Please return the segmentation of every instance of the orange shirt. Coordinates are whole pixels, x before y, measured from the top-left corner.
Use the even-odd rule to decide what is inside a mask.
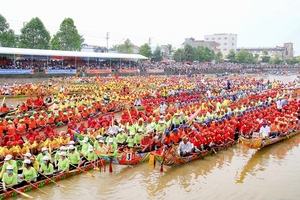
[[[26,124],[24,123],[18,123],[17,126],[17,131],[21,133],[24,133],[26,129]]]
[[[0,107],[0,113],[4,113],[10,110],[10,108],[8,107]]]
[[[6,128],[7,128],[7,134],[10,135],[14,135],[16,131],[15,125],[13,124],[8,124]]]
[[[173,134],[171,134],[170,139],[171,137],[171,141],[173,141],[175,143],[179,143],[180,139],[180,137],[177,133],[177,135]]]
[[[28,123],[28,127],[33,129],[37,127],[37,124],[35,120],[33,119],[31,120],[29,120]]]

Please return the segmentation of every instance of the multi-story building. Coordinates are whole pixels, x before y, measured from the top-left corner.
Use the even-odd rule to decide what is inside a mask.
[[[204,36],[204,40],[207,41],[213,41],[219,44],[217,48],[223,55],[225,58],[227,54],[228,56],[229,51],[232,50],[236,51],[237,47],[237,34],[227,33],[218,33],[220,34],[206,35]]]
[[[258,54],[260,58],[261,57],[263,56],[263,51],[267,51],[268,52],[268,56],[273,57],[278,54],[280,55],[282,59],[288,58],[292,58],[293,56],[294,51],[293,48],[293,43],[284,43],[284,45],[283,46],[269,47],[255,47],[237,48],[236,51],[238,52],[242,50],[249,52],[251,52],[253,55]]]
[[[207,47],[212,50],[217,51],[218,47],[219,44],[215,41],[209,41],[199,40],[195,40],[195,39],[191,37],[192,38],[185,38],[185,42],[182,45],[183,48],[186,44],[188,44],[193,47],[195,47],[202,46]]]

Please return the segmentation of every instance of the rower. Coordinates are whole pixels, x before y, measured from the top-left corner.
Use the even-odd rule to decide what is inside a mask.
[[[72,169],[76,168],[73,166],[76,166],[77,167],[79,163],[80,159],[80,155],[78,151],[77,153],[77,151],[73,145],[70,145],[68,149],[69,149],[69,151],[67,155],[69,159],[70,164],[71,164],[70,168]]]
[[[22,174],[20,176],[21,179],[25,179],[25,181],[30,182],[36,182],[37,175],[36,171],[32,165],[32,162],[30,160],[26,159],[23,162],[24,165]],[[26,182],[25,183],[26,185]]]
[[[124,132],[124,129],[123,128],[119,128],[119,132],[116,137],[116,141],[118,145],[119,146],[126,145],[126,142],[127,136]]]
[[[42,164],[41,164],[39,172],[42,173],[47,176],[52,176],[54,172],[54,167],[52,163],[50,162],[50,158],[48,156],[44,156],[42,159]]]
[[[184,157],[189,156],[192,152],[193,148],[193,144],[190,142],[189,141],[188,137],[184,137],[183,139],[184,140],[180,142],[178,148],[178,155]]]
[[[118,143],[114,142],[113,138],[109,138],[109,140],[107,146],[107,150],[108,148],[107,153],[115,153],[117,149],[117,144]]]
[[[36,159],[38,163],[42,163],[43,158],[44,156],[48,156],[50,159],[50,156],[48,152],[48,149],[45,147],[44,146],[41,150],[41,154],[40,152]]]
[[[93,162],[95,162],[98,158],[94,151],[94,150],[93,146],[89,146],[88,151],[88,152],[84,155],[88,162],[88,163]],[[85,165],[87,164],[86,162]]]
[[[79,139],[79,143],[83,146],[82,147],[81,151],[84,155],[88,150],[89,145],[90,145],[88,141],[89,141],[89,138],[88,137],[84,137],[84,138],[81,142]]]
[[[7,166],[11,165],[9,166],[13,166],[13,173],[17,174],[18,170],[17,164],[15,160],[11,159],[13,158],[12,155],[6,155],[5,159],[3,160],[5,161],[2,167],[1,173],[0,174],[0,178],[2,178],[4,173],[5,173],[5,171],[7,167]]]
[[[2,183],[3,191],[6,192],[7,192],[7,188],[10,188],[16,185],[17,183],[17,174],[13,172],[14,167],[11,165],[7,165],[6,170],[7,171],[3,174]]]
[[[66,155],[66,152],[61,152],[59,153],[60,159],[58,161],[58,169],[60,172],[61,173],[68,172],[69,170],[69,161],[66,157],[67,153]]]
[[[144,135],[144,136],[141,140],[141,144],[140,148],[142,149],[138,150],[138,152],[148,152],[152,150],[153,144],[152,139],[149,138],[149,134],[147,133],[145,134]]]

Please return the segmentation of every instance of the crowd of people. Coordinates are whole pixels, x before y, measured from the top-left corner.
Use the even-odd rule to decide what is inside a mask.
[[[253,69],[258,70],[268,69],[270,68],[274,69],[299,68],[300,65],[296,64],[295,65],[283,64],[269,64],[265,63],[261,64],[250,64],[228,63],[226,62],[213,64],[209,62],[201,63],[193,62],[140,62],[125,60],[85,60],[80,59],[78,60],[73,59],[57,60],[47,60],[49,61],[42,60],[20,59],[15,60],[13,59],[8,59],[4,57],[0,57],[0,69],[31,69],[37,71],[42,72],[46,70],[56,69],[56,70],[60,69],[64,70],[71,69],[75,69],[79,71],[85,71],[89,69],[110,69],[116,71],[123,69],[138,69],[142,71],[146,71],[148,69],[162,69],[166,71],[182,70],[203,71],[214,70],[219,71],[217,70],[237,71]]]
[[[293,86],[294,82],[286,83],[275,81],[265,82],[248,77],[224,78],[219,79],[195,77],[191,78],[174,76],[167,78],[154,76],[145,78],[135,77],[124,77],[117,79],[102,79],[94,78],[99,82],[88,86],[92,92],[72,95],[67,94],[53,95],[52,104],[38,112],[28,112],[27,100],[19,109],[20,114],[13,117],[7,116],[0,121],[1,139],[0,160],[4,160],[0,176],[3,182],[3,192],[11,187],[37,181],[45,176],[49,177],[56,173],[63,173],[89,163],[95,163],[100,159],[102,154],[118,155],[124,152],[146,152],[171,147],[178,144],[178,156],[188,156],[194,153],[209,151],[216,153],[219,148],[228,146],[237,141],[240,134],[246,137],[252,137],[253,133],[260,132],[265,138],[272,137],[282,137],[293,131],[299,130],[299,110],[298,101],[292,98],[292,94],[285,90],[288,86]],[[108,112],[109,104],[104,104],[105,100],[116,105],[126,100],[128,107],[122,108],[120,118],[113,113],[105,115],[104,107]],[[69,85],[64,87],[79,91],[85,86]],[[57,132],[56,126],[66,125],[66,131]],[[17,165],[17,161],[22,161],[22,167]],[[139,110],[140,106],[144,106],[144,110]],[[149,82],[155,87],[150,88]]]

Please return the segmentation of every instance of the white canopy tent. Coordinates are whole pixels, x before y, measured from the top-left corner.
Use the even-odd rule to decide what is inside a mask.
[[[97,58],[124,59],[148,59],[148,58],[139,54],[128,54],[110,53],[106,53],[86,52],[66,51],[50,50],[31,49],[13,48],[0,47],[0,56],[1,54],[14,55],[25,55],[46,56],[52,56],[73,57],[82,57]]]

